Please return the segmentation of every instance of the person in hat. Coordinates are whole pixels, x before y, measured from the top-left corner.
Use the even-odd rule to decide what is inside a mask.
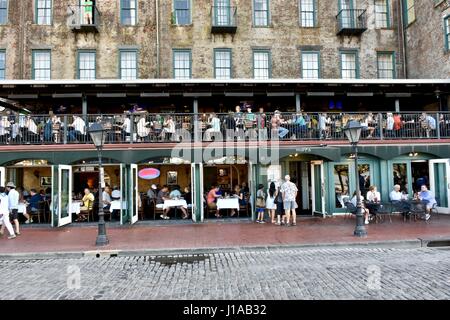
[[[149,203],[152,201],[156,201],[157,196],[156,189],[157,191],[157,186],[154,184],[152,184],[150,188],[147,192],[147,195]]]
[[[20,235],[20,231],[18,217],[19,194],[15,189],[16,187],[13,182],[9,182],[6,186],[6,190],[8,191],[8,198],[10,215],[10,219],[13,220],[15,227],[16,235]]]
[[[12,239],[16,238],[16,236],[12,227],[9,216],[9,204],[8,197],[5,192],[5,189],[2,185],[0,188],[0,222],[2,222],[1,228],[0,231],[0,235],[3,236],[4,232],[4,228],[6,227],[10,235],[7,239]]]

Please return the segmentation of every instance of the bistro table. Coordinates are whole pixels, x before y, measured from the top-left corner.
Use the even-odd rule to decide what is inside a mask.
[[[186,200],[182,199],[177,200],[173,199],[169,200],[165,200],[163,205],[163,209],[165,209],[173,207],[182,207],[187,209],[187,204]]]
[[[18,206],[18,213],[26,213],[26,209],[27,205],[26,203],[19,203]]]
[[[108,209],[112,212],[113,210],[117,210],[126,209],[127,207],[127,203],[126,201],[122,201],[122,202],[119,200],[115,200],[111,201],[110,209]],[[122,204],[122,208],[121,206]]]
[[[80,201],[73,201],[70,206],[69,210],[68,210],[70,214],[76,213],[75,214],[79,215],[81,210],[80,211],[82,202]]]
[[[235,197],[236,198],[221,198],[217,199],[217,208],[218,210],[225,209],[235,209],[239,211],[239,198]]]
[[[410,204],[410,211],[411,213],[409,217],[411,221],[411,215],[414,215],[414,220],[416,221],[418,216],[423,215],[424,215],[427,213],[426,209],[427,201],[423,201],[418,199],[411,199],[413,200],[409,200],[405,201],[409,204]]]

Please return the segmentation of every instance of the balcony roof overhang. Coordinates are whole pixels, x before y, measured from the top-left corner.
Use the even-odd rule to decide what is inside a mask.
[[[237,96],[241,93],[248,96],[249,94],[275,96],[279,93],[285,95],[288,91],[289,95],[302,94],[316,96],[323,92],[333,92],[337,95],[358,96],[368,92],[376,94],[383,94],[388,97],[405,97],[418,94],[433,94],[450,95],[450,79],[397,79],[393,80],[375,79],[356,79],[352,80],[332,79],[305,80],[301,79],[274,79],[266,80],[244,79],[219,80],[209,79],[196,79],[186,80],[164,79],[128,80],[111,79],[113,80],[53,80],[47,81],[25,80],[10,80],[0,81],[0,97],[27,97],[27,99],[42,96],[58,97],[60,95],[76,98],[81,94],[88,95],[124,93],[123,97],[139,95],[143,97],[159,96],[162,92],[167,98],[173,95],[189,97],[207,97],[212,95]]]

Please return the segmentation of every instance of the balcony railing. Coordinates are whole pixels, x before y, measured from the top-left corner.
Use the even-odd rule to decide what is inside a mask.
[[[237,8],[233,6],[211,6],[211,19],[212,17],[211,26],[211,33],[236,33],[237,29],[236,16]]]
[[[363,33],[367,28],[367,19],[366,10],[358,9],[343,9],[339,11],[337,17],[336,15],[337,21],[337,35],[359,35]]]
[[[79,31],[84,32],[98,32],[98,28],[100,21],[100,13],[95,5],[78,5],[74,6],[69,6],[68,9],[69,16],[67,22],[70,28],[75,32]]]
[[[311,113],[282,113],[278,115],[271,113],[253,113],[207,115],[201,114],[133,114],[97,115],[58,115],[51,118],[47,115],[30,115],[0,116],[0,145],[47,144],[83,144],[92,143],[86,129],[95,122],[101,123],[107,131],[106,143],[144,143],[210,141],[252,141],[276,139],[280,141],[340,141],[347,141],[343,129],[349,120],[359,120],[364,126],[361,140],[450,139],[450,113],[401,113],[399,118],[388,113],[331,113],[327,114]]]

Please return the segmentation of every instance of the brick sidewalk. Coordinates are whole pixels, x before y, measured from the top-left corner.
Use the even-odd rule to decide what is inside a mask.
[[[5,234],[0,241],[0,254],[20,253],[65,252],[75,252],[97,250],[161,250],[228,247],[261,246],[312,245],[346,243],[350,244],[395,241],[405,241],[421,239],[450,239],[450,216],[440,216],[439,220],[435,217],[427,223],[423,221],[404,222],[398,217],[394,217],[392,222],[367,225],[368,237],[364,238],[359,238],[352,236],[355,225],[355,218],[346,219],[338,217],[324,219],[320,218],[299,218],[297,227],[282,227],[269,224],[262,225],[246,221],[238,223],[218,222],[212,222],[201,224],[185,224],[149,225],[139,225],[107,228],[107,234],[110,241],[109,246],[99,247],[95,246],[97,231],[97,226],[52,228],[44,227],[22,228],[22,234],[13,240],[7,240]]]

